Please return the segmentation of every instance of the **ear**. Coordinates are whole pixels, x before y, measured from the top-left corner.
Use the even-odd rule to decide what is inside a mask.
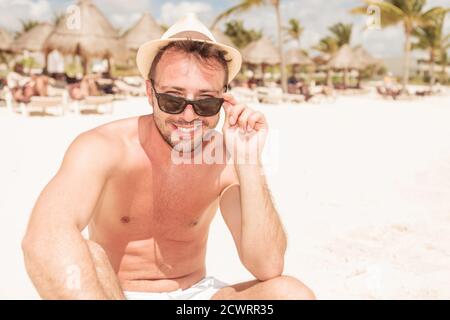
[[[148,98],[148,102],[153,106],[153,91],[152,86],[150,80],[146,80],[146,93]]]
[[[146,80],[146,90],[147,96],[150,96],[148,97],[152,96],[152,86],[150,80]]]

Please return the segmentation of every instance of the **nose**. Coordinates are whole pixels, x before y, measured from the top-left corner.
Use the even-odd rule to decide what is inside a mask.
[[[193,107],[190,103],[189,106],[188,104],[182,114],[183,119],[187,122],[191,122],[197,119],[198,119],[198,117],[194,111]]]

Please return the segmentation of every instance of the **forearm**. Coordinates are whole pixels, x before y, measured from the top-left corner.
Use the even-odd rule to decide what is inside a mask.
[[[281,274],[284,266],[284,256],[286,248],[286,236],[281,221],[272,201],[270,193],[261,165],[247,165],[236,167],[240,183],[242,218],[241,243],[241,250],[243,258],[247,267],[256,277],[269,278]]]
[[[26,268],[29,275],[38,292],[43,299],[106,299],[107,297],[101,286],[96,272],[94,263],[85,240],[76,228],[51,232],[52,227],[44,232],[35,233],[35,235],[27,235],[22,243],[23,248]]]

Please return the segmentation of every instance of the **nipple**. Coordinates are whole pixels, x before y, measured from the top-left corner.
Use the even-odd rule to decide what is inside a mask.
[[[130,221],[130,217],[128,216],[125,216],[121,217],[120,221],[125,224],[129,223]]]

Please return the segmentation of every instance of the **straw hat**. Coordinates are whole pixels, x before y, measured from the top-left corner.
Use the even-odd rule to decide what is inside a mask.
[[[153,60],[158,53],[159,49],[172,42],[176,41],[189,39],[195,41],[210,43],[214,45],[225,52],[225,59],[230,60],[228,63],[228,67],[229,83],[236,76],[240,69],[242,61],[241,55],[237,49],[217,42],[215,38],[205,25],[202,24],[193,14],[189,14],[184,18],[180,20],[173,25],[158,39],[147,42],[140,46],[139,51],[138,49],[136,60],[139,71],[144,79],[148,79],[148,74],[150,70]]]

